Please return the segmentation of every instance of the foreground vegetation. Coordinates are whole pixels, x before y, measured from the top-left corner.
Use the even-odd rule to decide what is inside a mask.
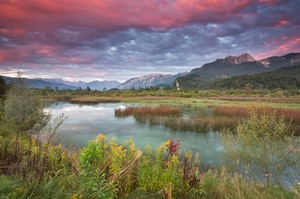
[[[224,167],[219,170],[202,171],[199,166],[201,162],[198,155],[193,156],[189,151],[183,157],[179,157],[177,144],[171,140],[154,151],[147,148],[143,154],[130,140],[126,147],[119,145],[113,140],[108,140],[101,133],[97,138],[89,143],[87,147],[83,148],[79,154],[68,151],[60,146],[53,146],[39,143],[32,139],[24,138],[18,140],[14,139],[1,138],[1,153],[0,157],[1,165],[1,182],[0,196],[11,198],[124,198],[265,198],[295,198],[300,197],[300,187],[284,188],[277,184],[266,184],[246,181],[244,177],[236,172],[232,173]]]
[[[56,118],[54,123],[50,123],[51,115],[43,113],[43,107],[35,94],[25,87],[16,86],[6,93],[5,99],[1,100],[0,111],[0,198],[141,198],[259,198],[263,199],[286,198],[300,198],[299,173],[300,158],[299,141],[289,129],[289,122],[275,114],[274,110],[267,111],[260,113],[255,111],[237,123],[236,131],[229,131],[221,136],[225,148],[224,155],[228,163],[224,167],[202,170],[201,154],[193,154],[189,151],[182,154],[180,150],[180,141],[169,140],[156,149],[152,149],[146,146],[144,150],[137,149],[132,141],[128,140],[126,145],[120,145],[113,139],[108,140],[104,135],[100,134],[85,147],[79,151],[54,144],[53,139],[64,117]],[[164,114],[178,116],[179,108],[167,107],[153,109],[148,107],[143,109],[133,108],[128,112],[123,113],[120,109],[119,114],[131,114],[138,116],[146,112],[151,116]],[[283,186],[280,179],[283,174],[295,177],[296,183],[289,186]],[[221,116],[228,109],[219,107],[218,112]],[[48,138],[41,141],[40,136],[44,132]],[[246,110],[241,109],[241,116]]]

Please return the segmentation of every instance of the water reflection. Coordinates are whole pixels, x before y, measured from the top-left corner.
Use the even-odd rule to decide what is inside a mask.
[[[55,103],[46,109],[51,112],[54,117],[63,113],[68,117],[62,125],[59,130],[62,144],[83,147],[81,146],[86,146],[89,140],[94,139],[100,132],[110,138],[115,137],[119,143],[125,143],[126,140],[132,138],[138,148],[145,149],[143,148],[147,145],[154,149],[171,138],[175,140],[179,139],[182,152],[189,150],[195,152],[199,152],[202,163],[217,164],[221,162],[221,156],[220,151],[223,149],[219,142],[217,133],[212,131],[208,133],[204,133],[173,131],[161,125],[150,125],[138,123],[132,116],[121,118],[115,117],[114,110],[117,108],[125,108],[131,104],[114,103],[112,104],[107,103],[94,105],[82,105],[66,103]]]

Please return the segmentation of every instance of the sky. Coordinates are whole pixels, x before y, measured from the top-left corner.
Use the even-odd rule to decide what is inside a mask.
[[[153,73],[174,74],[191,70],[204,64],[229,55],[236,56],[247,52],[258,60],[272,56],[279,56],[294,52],[300,52],[300,0],[0,0],[0,74],[6,76],[16,76],[17,71],[23,72],[25,78],[59,78],[70,81],[115,80],[124,81],[130,78]]]

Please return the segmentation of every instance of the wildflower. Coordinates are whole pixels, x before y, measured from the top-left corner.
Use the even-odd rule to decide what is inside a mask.
[[[105,142],[107,139],[107,137],[102,134],[99,134],[96,139],[98,142]]]
[[[82,195],[74,194],[69,198],[72,199],[81,199],[82,197]]]
[[[191,151],[187,151],[185,154],[185,156],[189,161],[192,157],[192,155]]]
[[[174,139],[171,139],[168,141],[167,148],[168,146],[167,150],[169,154],[169,155],[173,155],[177,153],[180,148],[180,144],[179,142],[181,141],[177,140],[175,143],[173,140]]]
[[[152,152],[151,147],[148,145],[146,145],[145,148],[146,154],[151,154]]]

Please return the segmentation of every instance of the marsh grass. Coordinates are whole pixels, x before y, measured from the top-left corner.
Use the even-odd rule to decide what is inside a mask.
[[[115,116],[120,117],[133,116],[137,117],[142,116],[180,116],[180,111],[179,107],[165,106],[143,106],[137,107],[129,106],[131,107],[127,107],[124,109],[116,109],[115,112]]]
[[[257,114],[257,115],[261,116],[262,115],[273,115],[273,114],[278,118],[282,117],[285,118],[285,121],[290,123],[289,130],[294,132],[295,135],[300,135],[300,110],[298,109],[282,108],[269,107],[253,106],[217,106],[214,110],[214,114],[217,116],[222,116],[230,118],[236,118],[245,119],[250,117],[251,113],[251,109],[255,109]]]
[[[285,117],[286,122],[290,122],[290,131],[293,131],[295,135],[300,135],[300,110],[296,109],[255,106],[236,106],[229,105],[225,106],[212,106],[208,108],[201,108],[194,110],[197,114],[192,115],[189,117],[183,117],[179,107],[165,106],[150,106],[128,107],[124,109],[115,109],[115,117],[122,117],[133,116],[136,121],[141,124],[154,125],[162,125],[174,131],[191,131],[205,133],[211,131],[216,131],[220,132],[226,129],[233,130],[235,129],[239,121],[250,117],[251,108],[255,108],[258,115],[271,115],[274,113],[276,117]]]
[[[197,112],[198,114],[193,116],[187,117],[183,117],[179,107],[165,106],[147,106],[135,107],[131,106],[124,109],[115,109],[115,117],[122,117],[133,116],[137,122],[141,124],[156,125],[161,125],[165,126],[170,129],[176,131],[188,131],[203,132],[207,132],[211,130],[216,131],[220,131],[224,129],[224,128],[233,129],[236,125],[240,118],[234,117],[230,117],[223,115],[214,115],[211,110],[205,109],[198,109]]]
[[[257,109],[257,113],[260,115],[264,114],[264,113],[268,114],[272,114],[275,112],[279,117],[283,116],[286,120],[292,120],[300,123],[300,110],[296,109],[281,108],[267,107],[262,107],[256,106],[258,107],[254,107]],[[249,107],[247,106],[217,106],[214,111],[217,115],[235,116],[240,117],[248,117],[250,116]]]

